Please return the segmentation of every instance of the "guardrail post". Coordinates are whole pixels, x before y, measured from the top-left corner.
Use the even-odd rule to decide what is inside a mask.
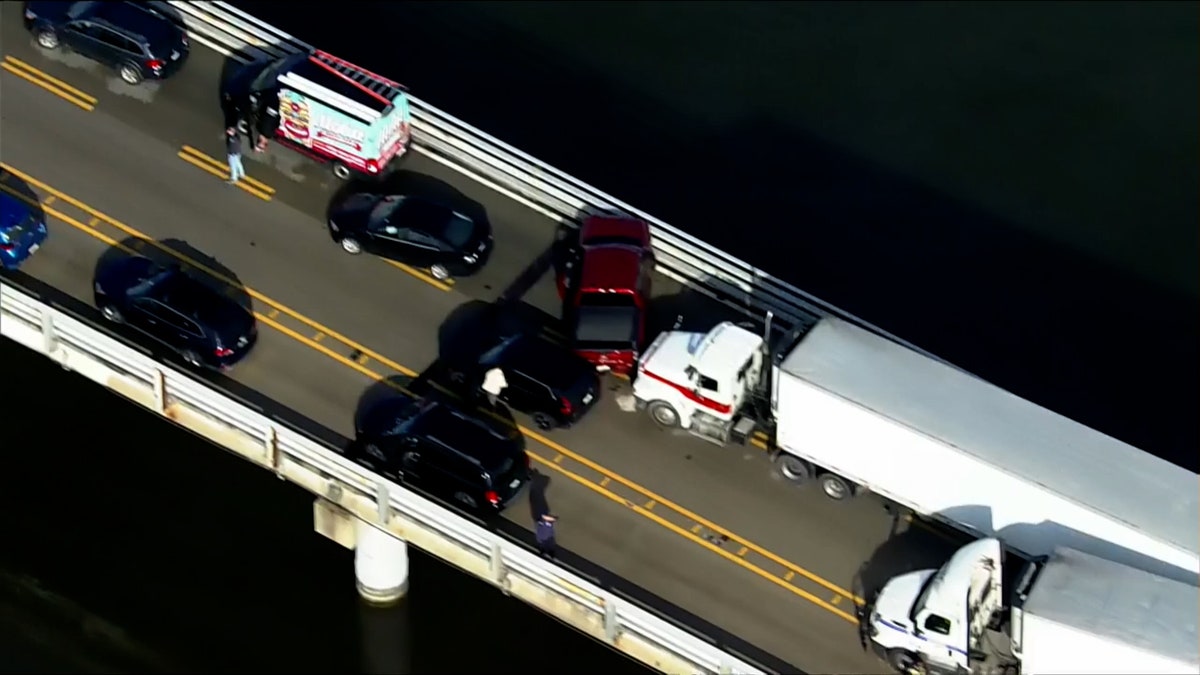
[[[58,344],[56,332],[54,325],[53,312],[47,308],[43,308],[41,315],[41,330],[43,341],[43,347],[45,355],[51,355],[57,350]]]
[[[615,642],[619,635],[619,624],[616,609],[615,599],[610,594],[604,598],[604,627],[606,640],[611,644]]]
[[[266,431],[264,443],[265,451],[265,458],[268,464],[278,479],[284,480],[284,476],[279,472],[280,462],[277,430],[273,425],[269,425]]]
[[[160,369],[156,368],[151,373],[153,393],[156,412],[161,415],[165,413],[167,401],[165,378],[164,372]]]
[[[391,517],[390,490],[389,485],[382,481],[377,484],[376,494],[377,508],[377,519],[380,524],[386,526],[390,523]]]
[[[501,545],[499,541],[493,541],[492,544],[489,559],[489,569],[490,575],[494,583],[507,595],[508,593],[507,574],[507,570],[503,560],[503,553]]]

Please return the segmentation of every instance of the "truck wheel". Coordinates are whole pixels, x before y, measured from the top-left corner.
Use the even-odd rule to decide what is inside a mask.
[[[843,501],[854,496],[856,491],[853,485],[841,477],[835,474],[828,473],[820,476],[820,483],[822,491],[830,499],[836,501]]]
[[[647,407],[648,413],[655,423],[664,428],[674,428],[679,426],[680,422],[680,418],[678,412],[669,404],[663,401],[653,401]]]
[[[900,649],[892,649],[887,652],[887,660],[890,666],[898,672],[904,675],[925,675],[926,670],[922,661],[910,652]]]
[[[351,170],[346,165],[341,162],[335,161],[332,165],[332,171],[335,177],[341,180],[348,180],[351,176]]]
[[[776,463],[777,469],[782,476],[791,482],[798,485],[803,485],[812,479],[813,471],[809,463],[804,460],[788,454],[781,452],[776,459]]]

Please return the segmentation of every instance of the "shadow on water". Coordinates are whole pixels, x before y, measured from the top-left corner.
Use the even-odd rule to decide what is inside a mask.
[[[381,6],[365,22],[367,34],[329,31],[317,21],[262,2],[237,2],[238,6],[362,65],[401,79],[423,98],[518,147],[670,222],[705,240],[1013,392],[1196,471],[1200,429],[1188,421],[1200,404],[1195,374],[1200,368],[1195,293],[1161,287],[1036,234],[1049,223],[1010,222],[827,142],[795,120],[752,117],[720,124],[709,121],[702,103],[666,104],[548,44],[536,34],[508,28],[449,3],[418,3],[405,8],[405,20],[426,28],[398,43],[386,38],[397,16]],[[564,102],[585,102],[569,106],[570,124],[548,126],[544,120],[562,114]],[[1179,216],[1194,238],[1195,203],[1188,203]],[[434,59],[452,44],[456,59]]]

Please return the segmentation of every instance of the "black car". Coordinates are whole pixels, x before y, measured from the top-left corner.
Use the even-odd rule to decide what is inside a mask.
[[[600,396],[600,381],[594,365],[568,348],[534,335],[523,333],[505,339],[482,355],[477,362],[466,367],[451,367],[451,377],[454,382],[467,388],[469,394],[479,400],[488,396],[483,387],[488,372],[497,367],[503,373],[505,386],[497,398],[511,409],[531,415],[534,424],[541,430],[572,426],[593,406]]]
[[[171,76],[181,68],[188,56],[190,48],[185,30],[163,11],[146,3],[89,1],[73,2],[35,0],[25,3],[24,22],[40,47],[50,50],[64,47],[112,68],[127,84],[136,85],[145,80],[161,80]]]
[[[490,226],[485,222],[480,222],[441,204],[416,196],[363,194],[351,194],[331,209],[328,225],[333,238],[347,253],[358,254],[365,251],[419,268],[427,268],[435,279],[472,275],[484,266],[492,252],[493,240]]]
[[[177,265],[160,265],[146,258],[134,256],[103,266],[98,272],[94,285],[95,302],[105,318],[116,323],[126,323],[154,337],[179,352],[185,362],[196,367],[209,367],[225,370],[240,361],[256,343],[257,333],[255,316],[236,300],[189,276]]]
[[[397,395],[370,408],[356,422],[356,439],[347,454],[355,461],[384,476],[455,502],[475,512],[498,513],[516,498],[531,478],[529,458],[524,449],[524,437],[515,427],[471,416],[441,401]]]

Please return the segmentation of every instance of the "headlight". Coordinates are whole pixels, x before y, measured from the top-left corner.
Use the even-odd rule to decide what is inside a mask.
[[[478,260],[478,256],[475,254],[468,254],[463,256],[463,261],[468,264],[473,264]]]

